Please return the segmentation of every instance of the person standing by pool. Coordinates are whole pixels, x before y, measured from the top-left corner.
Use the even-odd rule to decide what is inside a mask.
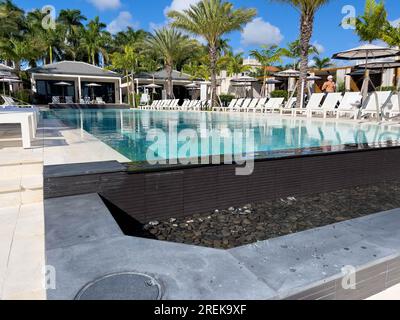
[[[329,78],[328,79],[324,84],[322,88],[322,91],[326,93],[335,93],[336,91],[336,84],[332,75],[331,75],[327,77]]]

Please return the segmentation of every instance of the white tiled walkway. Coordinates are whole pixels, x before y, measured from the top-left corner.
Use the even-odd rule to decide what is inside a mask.
[[[45,263],[44,232],[43,187],[43,149],[39,147],[25,150],[19,146],[20,142],[11,140],[14,135],[18,138],[18,128],[7,127],[7,130],[2,130],[0,136],[0,299],[45,299],[44,280],[43,272]]]

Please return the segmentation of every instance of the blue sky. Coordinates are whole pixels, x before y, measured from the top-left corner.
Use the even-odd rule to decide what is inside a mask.
[[[129,25],[135,28],[142,28],[150,31],[152,28],[160,26],[166,23],[165,11],[169,8],[182,9],[190,3],[196,2],[198,0],[67,0],[36,0],[33,5],[31,0],[13,0],[17,5],[27,10],[35,8],[40,8],[45,5],[53,5],[57,11],[64,8],[79,8],[89,19],[99,15],[102,21],[110,25],[110,31],[114,32],[122,29]],[[252,7],[258,9],[258,15],[254,22],[247,26],[243,33],[237,32],[233,33],[228,36],[231,41],[231,46],[237,51],[247,52],[263,43],[275,43],[284,46],[298,37],[298,13],[291,6],[270,0],[230,0],[238,7]],[[347,6],[353,6],[356,14],[361,14],[364,7],[365,0],[332,0],[331,4],[327,5],[320,10],[316,19],[314,36],[312,41],[322,52],[321,56],[330,56],[335,52],[355,47],[360,43],[352,30],[345,30],[339,25],[345,15],[341,10]],[[385,0],[390,20],[394,21],[400,19],[400,11],[399,0]]]

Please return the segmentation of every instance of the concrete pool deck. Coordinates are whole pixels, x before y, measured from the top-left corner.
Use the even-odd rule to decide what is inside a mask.
[[[43,276],[42,269],[45,264],[54,266],[56,271],[57,290],[48,290],[48,299],[72,299],[83,286],[99,277],[116,272],[134,271],[152,275],[162,284],[163,299],[281,299],[317,285],[323,286],[319,293],[323,292],[325,298],[361,298],[356,295],[348,296],[329,285],[323,287],[325,282],[332,278],[336,283],[340,277],[341,265],[334,261],[351,264],[360,269],[366,268],[372,263],[387,263],[378,275],[378,279],[385,278],[384,285],[379,282],[378,288],[382,290],[391,285],[400,282],[399,241],[399,210],[371,216],[371,220],[358,220],[314,230],[284,238],[280,238],[228,251],[210,249],[124,236],[97,194],[48,200],[45,204],[46,218],[53,214],[53,220],[46,219],[46,263],[45,252],[44,211],[42,202],[26,203],[24,199],[42,199],[42,181],[36,181],[37,176],[31,179],[32,173],[42,176],[43,164],[52,165],[116,160],[124,163],[127,159],[85,131],[67,128],[57,121],[46,120],[40,124],[37,139],[30,150],[22,150],[17,129],[9,127],[5,135],[0,135],[0,170],[10,175],[0,185],[4,202],[0,211],[1,244],[0,249],[0,299],[46,299],[42,284]],[[7,205],[14,199],[19,199],[15,205]],[[11,199],[7,193],[12,193]]]
[[[398,209],[258,243],[226,251],[125,236],[97,194],[86,195],[45,200],[47,264],[53,266],[57,273],[56,290],[48,290],[48,299],[74,299],[80,289],[90,282],[109,274],[124,272],[136,272],[154,277],[162,286],[162,299],[223,299],[284,299],[290,297],[294,299],[363,299],[397,284],[400,280],[400,239],[398,232],[400,225],[400,210]],[[357,271],[358,290],[344,290],[340,285],[343,276],[342,268],[346,266],[353,266]],[[375,292],[365,286],[368,281],[375,281]]]

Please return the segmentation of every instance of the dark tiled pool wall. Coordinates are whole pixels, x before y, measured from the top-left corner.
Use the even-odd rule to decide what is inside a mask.
[[[400,178],[400,147],[375,150],[367,150],[324,155],[314,155],[256,161],[254,173],[249,176],[235,176],[236,167],[232,165],[206,166],[195,168],[178,168],[169,171],[128,173],[122,170],[104,170],[96,163],[97,169],[92,171],[85,167],[85,174],[80,174],[75,167],[68,175],[68,166],[62,166],[67,173],[63,176],[50,172],[59,172],[60,168],[45,168],[45,198],[49,198],[92,193],[97,193],[138,221],[145,223],[155,219],[167,219],[171,217],[181,217],[197,213],[206,213],[217,208],[224,208],[292,196],[301,196],[364,185],[373,184]]]
[[[381,263],[375,264],[356,273],[356,283],[354,289],[344,289],[342,285],[342,278],[337,279],[315,287],[292,296],[285,299],[290,300],[360,300],[368,298],[400,283],[400,258],[397,257]]]

